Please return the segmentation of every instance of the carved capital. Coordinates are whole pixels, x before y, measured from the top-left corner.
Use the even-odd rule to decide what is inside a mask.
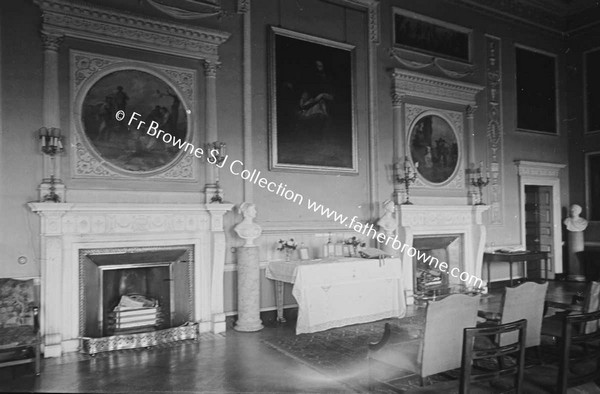
[[[250,0],[238,0],[237,5],[237,12],[240,14],[244,14],[250,11]]]
[[[204,63],[205,72],[205,76],[208,77],[216,78],[217,70],[220,66],[221,63],[217,61],[212,61],[206,60],[202,63]]]
[[[54,51],[57,52],[64,39],[65,36],[52,33],[47,33],[49,32],[42,31],[41,35],[42,43],[44,50]]]
[[[392,103],[393,107],[400,107],[404,102],[406,95],[397,91],[393,90],[391,94],[392,99]]]
[[[476,113],[477,107],[476,105],[470,105],[466,107],[466,116],[469,118],[473,118],[475,111]]]

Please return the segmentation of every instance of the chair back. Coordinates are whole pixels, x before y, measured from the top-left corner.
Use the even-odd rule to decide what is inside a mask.
[[[595,312],[600,310],[600,282],[596,281],[593,281],[588,284],[584,298],[583,311],[585,313]],[[585,324],[585,333],[590,333],[595,332],[598,328],[598,322],[594,321],[590,321]]]
[[[39,291],[39,286],[36,279],[26,279],[0,278],[0,328],[24,326],[34,326],[34,308],[38,307]]]
[[[559,366],[558,387],[558,392],[566,392],[567,387],[570,387],[593,381],[600,377],[600,330],[596,330],[590,333],[581,333],[580,327],[585,324],[593,323],[596,327],[600,321],[600,311],[568,315],[563,322],[562,335],[563,340],[562,342],[561,357]]]
[[[525,341],[528,323],[524,318],[518,321],[490,327],[476,328],[464,328],[464,334],[462,356],[460,384],[460,393],[470,393],[471,383],[476,383],[490,381],[506,376],[514,375],[514,384],[512,392],[520,393],[523,380],[525,347]],[[476,349],[475,345],[478,337],[488,337],[495,336],[493,348]],[[516,334],[517,341],[507,345],[500,345],[499,336],[505,336],[509,334]],[[499,362],[500,357],[514,355],[515,364]],[[497,365],[496,368],[478,368],[478,364],[483,360],[488,360],[488,364]]]
[[[447,297],[442,300],[429,302],[427,307],[425,329],[419,360],[422,378],[441,372],[457,368],[461,366],[461,352],[463,336],[463,330],[467,327],[474,327],[476,323],[477,312],[481,296],[470,296],[462,294],[455,294]]]
[[[541,329],[544,312],[544,303],[548,286],[548,282],[541,284],[533,282],[526,282],[514,288],[507,287],[503,296],[501,312],[502,316],[500,323],[503,324],[513,322],[522,319],[527,319],[527,328],[526,347],[539,346],[541,339]],[[500,345],[504,345],[516,341],[518,333],[514,332],[500,336]]]

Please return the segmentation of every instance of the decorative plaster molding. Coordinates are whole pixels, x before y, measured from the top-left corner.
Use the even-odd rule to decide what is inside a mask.
[[[205,60],[203,64],[205,72],[204,73],[205,76],[208,77],[216,78],[218,68],[220,68],[221,63],[216,61],[207,61]]]
[[[453,103],[461,105],[475,105],[475,97],[477,93],[483,89],[483,86],[465,82],[461,82],[437,77],[429,76],[425,74],[395,68],[392,73],[393,81],[393,94],[398,94],[416,97]]]
[[[45,32],[47,31],[42,31],[41,36],[43,48],[46,50],[54,51],[57,52],[64,39],[64,36],[56,34]]]
[[[174,18],[187,20],[204,18],[214,16],[221,16],[223,13],[219,4],[211,1],[202,1],[194,0],[195,1],[186,0],[195,7],[199,5],[207,7],[207,10],[197,10],[196,8],[188,9],[167,5],[154,0],[146,0],[147,3],[158,10]]]
[[[367,8],[368,15],[368,24],[369,38],[370,42],[375,44],[379,44],[380,40],[379,13],[379,0],[344,0],[344,2],[358,6],[362,7]]]
[[[501,66],[501,39],[490,36],[486,36],[487,61],[486,78],[486,84],[488,96],[487,109],[487,146],[488,166],[490,173],[490,182],[488,192],[490,208],[490,224],[495,225],[503,225],[503,219],[503,145],[502,98],[501,77],[502,73]]]
[[[238,0],[237,5],[237,12],[241,14],[244,14],[250,11],[251,4],[251,0]]]
[[[67,0],[33,0],[42,10],[42,29],[45,33],[49,33],[104,43],[114,44],[128,47],[196,59],[218,59],[218,46],[227,40],[231,34],[215,30],[168,22],[153,18],[140,16],[107,8],[72,2]]]
[[[441,58],[433,57],[428,55],[424,55],[413,51],[399,48],[391,48],[389,51],[390,57],[406,67],[413,69],[421,69],[433,66],[449,77],[457,79],[463,78],[472,75],[474,71],[474,67],[472,65]],[[460,68],[464,69],[463,71],[453,70],[444,65],[444,63],[450,64],[455,68]],[[411,59],[410,57],[418,57],[423,59],[420,60]]]
[[[535,177],[539,177],[558,178],[561,169],[566,167],[566,164],[561,164],[542,162],[534,162],[530,161],[516,160],[515,163],[517,167],[519,176],[524,177],[531,176]]]
[[[397,208],[399,224],[402,227],[426,227],[432,229],[441,226],[482,225],[482,213],[490,208],[487,206],[454,206],[446,205],[440,206],[418,205],[398,205]]]
[[[30,207],[33,211],[46,218],[42,234],[47,235],[87,235],[169,232],[170,233],[207,231],[210,218],[206,211],[206,206],[202,204],[96,204],[67,203],[56,205],[57,209],[48,203],[29,203]]]

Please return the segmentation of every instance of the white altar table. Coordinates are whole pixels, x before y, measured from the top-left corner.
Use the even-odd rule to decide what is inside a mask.
[[[293,283],[292,293],[299,306],[296,334],[309,333],[347,325],[369,322],[391,317],[404,317],[406,308],[401,272],[401,261],[397,258],[388,258],[383,260],[355,258],[339,258],[335,259],[297,261],[274,261],[269,263],[266,272],[266,277],[275,281],[278,319],[283,322],[283,283]]]

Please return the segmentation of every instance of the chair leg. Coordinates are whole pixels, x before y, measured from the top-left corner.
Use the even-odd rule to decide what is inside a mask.
[[[35,349],[35,374],[36,376],[40,376],[41,368],[40,369],[41,364],[40,359],[40,345],[38,344]]]
[[[544,361],[541,354],[541,349],[540,345],[539,345],[535,347],[536,357],[537,357],[540,364],[540,365],[544,365]]]

